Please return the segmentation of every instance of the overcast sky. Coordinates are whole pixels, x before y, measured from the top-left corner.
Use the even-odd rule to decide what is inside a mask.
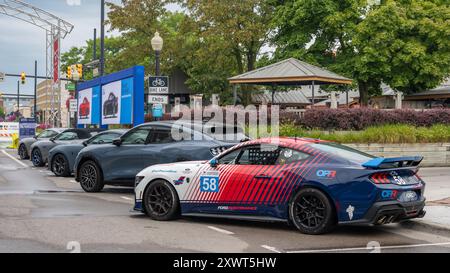
[[[2,14],[0,14],[0,72],[19,74],[23,71],[29,74],[34,74],[34,60],[38,60],[38,75],[45,75],[45,31],[33,25]],[[86,40],[93,38],[93,29],[97,28],[99,36],[100,28],[100,0],[21,0],[51,13],[67,21],[75,26],[74,30],[62,42],[62,48],[63,52],[74,46],[80,46],[84,45]],[[0,92],[7,93],[17,93],[17,79],[7,78],[5,82],[0,83]],[[24,94],[32,94],[34,89],[33,80],[28,78],[27,84],[20,87]],[[120,3],[120,0],[106,0],[109,2]],[[176,9],[176,7],[169,7],[171,10]]]

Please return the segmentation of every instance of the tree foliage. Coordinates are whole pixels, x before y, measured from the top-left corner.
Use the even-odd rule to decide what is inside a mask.
[[[278,31],[273,43],[277,47],[276,58],[295,57],[326,67],[334,71],[353,78],[358,84],[363,105],[367,102],[369,95],[379,93],[380,82],[384,82],[397,90],[407,92],[415,92],[437,86],[449,73],[449,19],[450,8],[444,0],[387,0],[378,5],[369,6],[367,0],[294,0],[278,2],[275,24]]]

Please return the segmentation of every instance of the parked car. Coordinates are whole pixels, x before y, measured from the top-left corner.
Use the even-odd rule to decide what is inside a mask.
[[[60,145],[50,150],[48,157],[48,166],[49,170],[53,172],[57,176],[67,177],[71,175],[73,171],[73,167],[77,156],[80,151],[84,148],[90,145],[96,145],[111,144],[113,140],[118,138],[128,130],[110,130],[108,131],[102,132],[81,143],[70,144]]]
[[[105,184],[123,186],[133,186],[136,174],[148,166],[156,164],[195,160],[208,160],[222,151],[228,149],[246,138],[242,128],[226,125],[209,125],[201,123],[192,124],[188,122],[163,121],[143,124],[134,128],[115,141],[111,145],[89,146],[80,151],[76,159],[74,167],[75,178],[86,192],[98,192],[102,190]],[[220,137],[218,127],[227,128],[233,133],[227,136],[227,140]],[[173,131],[178,131],[182,137],[174,136]]]
[[[277,138],[250,141],[231,149],[209,161],[187,162],[152,166],[139,173],[136,178],[135,199],[135,210],[146,213],[151,219],[163,221],[173,219],[181,214],[187,216],[202,216],[290,222],[302,233],[315,235],[328,232],[338,224],[370,224],[381,225],[425,216],[425,199],[424,195],[425,183],[417,175],[418,167],[423,157],[378,158],[338,144],[317,140],[298,138]]]
[[[48,159],[48,154],[51,149],[59,145],[64,144],[82,143],[85,140],[90,138],[100,132],[105,130],[103,129],[67,129],[56,136],[47,140],[42,140],[32,144],[30,148],[31,152],[31,160],[35,167],[42,167],[47,163]]]
[[[86,98],[84,98],[83,102],[80,104],[79,109],[79,115],[81,119],[87,119],[90,114],[90,103],[88,99]]]
[[[103,115],[106,117],[113,117],[117,115],[118,113],[118,98],[111,92],[108,97],[108,100],[105,101],[103,107]]]
[[[31,158],[30,157],[30,149],[31,145],[38,141],[43,140],[49,139],[54,137],[66,129],[62,128],[50,128],[52,129],[47,129],[43,131],[39,134],[32,138],[27,138],[21,139],[19,143],[18,154],[22,160]]]

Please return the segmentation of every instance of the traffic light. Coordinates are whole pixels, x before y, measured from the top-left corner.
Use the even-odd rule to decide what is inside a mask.
[[[26,83],[26,76],[25,72],[22,72],[21,75],[21,83],[24,84]]]
[[[67,68],[67,77],[68,79],[72,79],[72,68],[73,67],[69,66]]]
[[[83,72],[83,66],[82,64],[78,64],[76,65],[78,74],[80,79],[82,78]]]

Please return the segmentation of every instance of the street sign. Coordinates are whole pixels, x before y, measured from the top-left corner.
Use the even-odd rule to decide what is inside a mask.
[[[65,88],[69,91],[75,91],[76,88],[75,83],[67,83],[65,86]]]
[[[1,72],[0,73],[0,82],[3,82],[5,78],[5,73]]]
[[[35,136],[36,131],[37,123],[35,118],[21,118],[19,121],[19,138],[22,139],[27,138],[31,138]]]
[[[148,103],[151,104],[169,104],[169,101],[168,96],[160,95],[149,95],[148,98]]]
[[[169,92],[169,77],[165,76],[160,76],[154,77],[156,76],[152,76],[150,77],[149,78],[149,93],[152,94],[168,94]]]
[[[78,104],[77,99],[71,99],[69,102],[69,112],[77,112]]]

